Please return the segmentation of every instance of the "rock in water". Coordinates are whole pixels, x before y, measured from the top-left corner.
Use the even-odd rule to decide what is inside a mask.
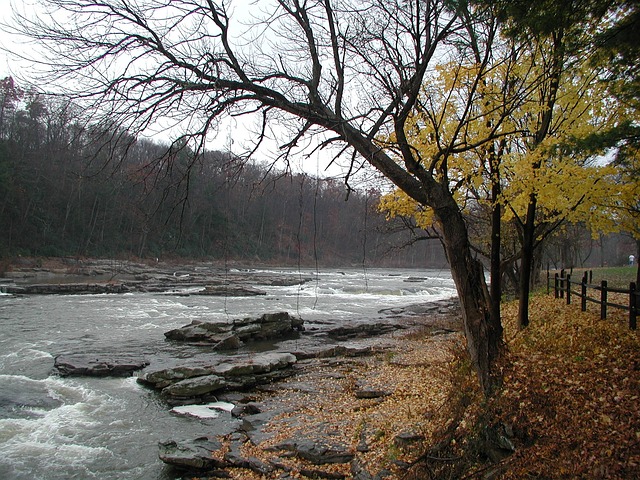
[[[292,335],[303,330],[303,320],[286,312],[266,313],[259,318],[250,318],[236,319],[229,323],[218,323],[195,321],[188,325],[166,332],[165,338],[172,340],[213,344],[219,350],[237,349],[245,342],[261,340],[278,340]]]
[[[172,384],[164,388],[161,392],[165,395],[173,397],[195,397],[207,394],[224,388],[225,384],[224,380],[222,377],[215,375],[204,375],[183,380]]]
[[[288,368],[297,361],[296,357],[290,353],[269,352],[261,354],[236,356],[225,359],[218,363],[185,365],[169,368],[144,372],[138,379],[139,382],[161,390],[168,400],[179,401],[183,399],[202,397],[220,390],[239,389],[245,389],[260,384],[268,383],[287,375]]]
[[[219,460],[213,457],[212,453],[220,449],[222,446],[220,442],[214,438],[206,437],[201,437],[191,441],[178,443],[174,441],[163,442],[159,443],[159,459],[165,463],[178,467],[188,469],[211,469],[224,468],[230,466],[227,462]]]
[[[119,356],[115,357],[86,354],[71,354],[69,355],[60,355],[55,358],[54,368],[61,376],[130,376],[137,370],[139,370],[149,365],[148,361],[139,357],[127,356]]]

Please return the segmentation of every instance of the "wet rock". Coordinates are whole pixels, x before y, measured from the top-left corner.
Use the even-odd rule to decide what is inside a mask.
[[[260,407],[257,403],[249,402],[251,403],[236,405],[231,411],[231,415],[235,417],[240,417],[248,415],[255,415],[261,413]]]
[[[242,342],[238,336],[234,334],[230,334],[223,337],[219,342],[214,345],[213,349],[218,351],[229,350],[237,350],[242,346]]]
[[[127,356],[111,357],[87,354],[71,354],[69,355],[60,355],[55,358],[54,368],[60,375],[65,376],[131,376],[134,372],[143,368],[149,365],[149,361],[137,357]]]
[[[222,389],[225,385],[224,379],[222,377],[215,375],[205,375],[186,379],[172,384],[162,389],[162,394],[171,397],[186,397],[188,398],[200,396]]]
[[[183,365],[166,369],[154,370],[145,372],[137,379],[139,383],[145,384],[153,387],[157,389],[162,389],[167,386],[185,379],[206,375],[210,375],[214,373],[214,365]]]
[[[203,290],[192,292],[192,294],[197,295],[220,296],[232,296],[236,297],[247,296],[257,296],[266,295],[266,292],[264,291],[249,287],[236,285],[225,285],[219,286],[209,285]]]
[[[63,402],[51,396],[48,387],[41,382],[24,377],[11,382],[7,382],[0,391],[0,419],[9,418],[23,418],[36,417],[42,414],[40,410],[51,410],[61,406]]]
[[[262,384],[269,383],[293,374],[289,368],[298,361],[292,353],[269,352],[261,354],[230,357],[217,363],[182,365],[163,369],[147,371],[138,377],[138,382],[162,391],[163,396],[173,402],[179,402],[183,400],[203,397],[222,390],[243,390]]]
[[[222,446],[220,442],[212,437],[201,437],[194,440],[181,442],[169,441],[159,443],[159,456],[160,460],[167,464],[184,469],[193,470],[208,470],[226,468],[230,466],[228,462],[214,458],[213,453],[219,450]]]
[[[48,284],[10,285],[3,287],[4,293],[15,294],[30,294],[47,295],[51,294],[64,295],[93,294],[118,293],[125,293],[131,291],[127,285],[119,283],[103,283],[99,284],[77,283],[61,283],[59,284]]]
[[[279,340],[303,330],[303,320],[286,312],[268,313],[256,318],[235,319],[230,323],[217,323],[194,321],[190,324],[177,329],[172,330],[165,333],[166,338],[172,340],[213,344],[219,349],[239,348],[245,342],[275,339]]]
[[[239,360],[234,358],[228,361],[222,362],[215,366],[214,371],[225,377],[233,377],[256,374],[266,373],[285,368],[295,363],[298,359],[290,353],[269,352],[249,357],[245,357]]]

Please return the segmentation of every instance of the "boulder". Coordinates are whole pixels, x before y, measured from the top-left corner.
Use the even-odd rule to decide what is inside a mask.
[[[201,437],[194,440],[178,443],[174,441],[159,442],[159,457],[164,463],[185,469],[206,470],[225,468],[231,466],[228,462],[214,458],[213,453],[219,450],[222,446],[220,442],[212,437]]]
[[[237,349],[245,342],[261,340],[279,340],[303,330],[303,320],[286,312],[268,313],[256,318],[235,319],[230,323],[218,323],[195,321],[188,325],[166,332],[165,337],[171,340],[201,343],[212,344],[219,350]]]
[[[215,372],[227,378],[240,376],[266,373],[285,368],[297,362],[296,357],[290,353],[268,352],[263,354],[237,359],[234,358],[219,364],[214,368]]]
[[[203,398],[215,392],[223,390],[242,390],[289,376],[293,373],[289,367],[298,361],[292,353],[267,352],[269,353],[229,357],[216,363],[183,365],[156,370],[147,371],[138,377],[138,382],[159,390],[170,401],[179,401],[196,398]]]
[[[205,366],[201,365],[183,365],[169,368],[144,372],[137,380],[140,383],[148,385],[158,389],[161,389],[167,386],[185,379],[201,376],[210,375],[214,373],[214,366],[210,365]]]
[[[61,376],[130,376],[136,371],[145,367],[150,364],[147,360],[133,356],[120,356],[116,357],[108,356],[102,356],[98,354],[72,354],[68,355],[60,355],[55,358],[54,368]]]

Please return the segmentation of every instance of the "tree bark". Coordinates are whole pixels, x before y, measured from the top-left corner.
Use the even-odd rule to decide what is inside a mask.
[[[640,288],[640,238],[636,238],[636,243],[636,288]]]
[[[380,171],[406,193],[418,202],[433,209],[437,220],[440,225],[442,238],[461,306],[468,352],[477,373],[480,385],[486,397],[492,396],[503,380],[497,364],[502,350],[502,327],[499,315],[495,316],[491,314],[491,299],[487,286],[482,263],[473,256],[465,219],[446,182],[441,183],[417,164],[412,176],[406,170],[402,170],[389,156],[356,132],[351,131],[352,135],[346,138],[369,163]],[[410,159],[404,159],[411,166]]]
[[[436,214],[442,225],[445,248],[461,305],[468,351],[478,374],[480,385],[486,397],[490,397],[501,384],[501,378],[497,363],[502,349],[502,328],[499,318],[495,318],[491,313],[491,302],[481,262],[472,256],[465,221],[457,208],[441,208],[436,210]]]
[[[535,194],[532,194],[529,201],[525,223],[523,227],[522,239],[519,298],[518,317],[518,328],[523,329],[529,325],[529,301],[531,282],[531,275],[533,263],[535,232],[535,213],[537,205]]]

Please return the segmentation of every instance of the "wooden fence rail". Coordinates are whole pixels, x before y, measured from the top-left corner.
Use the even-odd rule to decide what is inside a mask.
[[[570,304],[573,296],[578,296],[581,300],[581,310],[586,312],[587,306],[587,302],[592,302],[600,305],[600,315],[601,319],[607,319],[607,308],[612,307],[628,311],[629,328],[633,330],[637,329],[637,322],[638,310],[640,306],[640,293],[637,288],[635,282],[631,282],[628,289],[624,289],[608,287],[607,280],[602,280],[600,285],[590,284],[592,280],[592,272],[584,272],[584,275],[580,281],[573,281],[570,274],[565,274],[564,270],[559,273],[555,273],[554,280],[554,292],[555,298],[566,298],[566,303]],[[619,293],[628,296],[628,305],[623,305],[609,301],[608,296],[609,293]],[[589,290],[600,292],[599,297],[589,296]],[[547,290],[550,290],[549,273],[548,275]],[[572,286],[580,286],[579,290],[573,289]]]

